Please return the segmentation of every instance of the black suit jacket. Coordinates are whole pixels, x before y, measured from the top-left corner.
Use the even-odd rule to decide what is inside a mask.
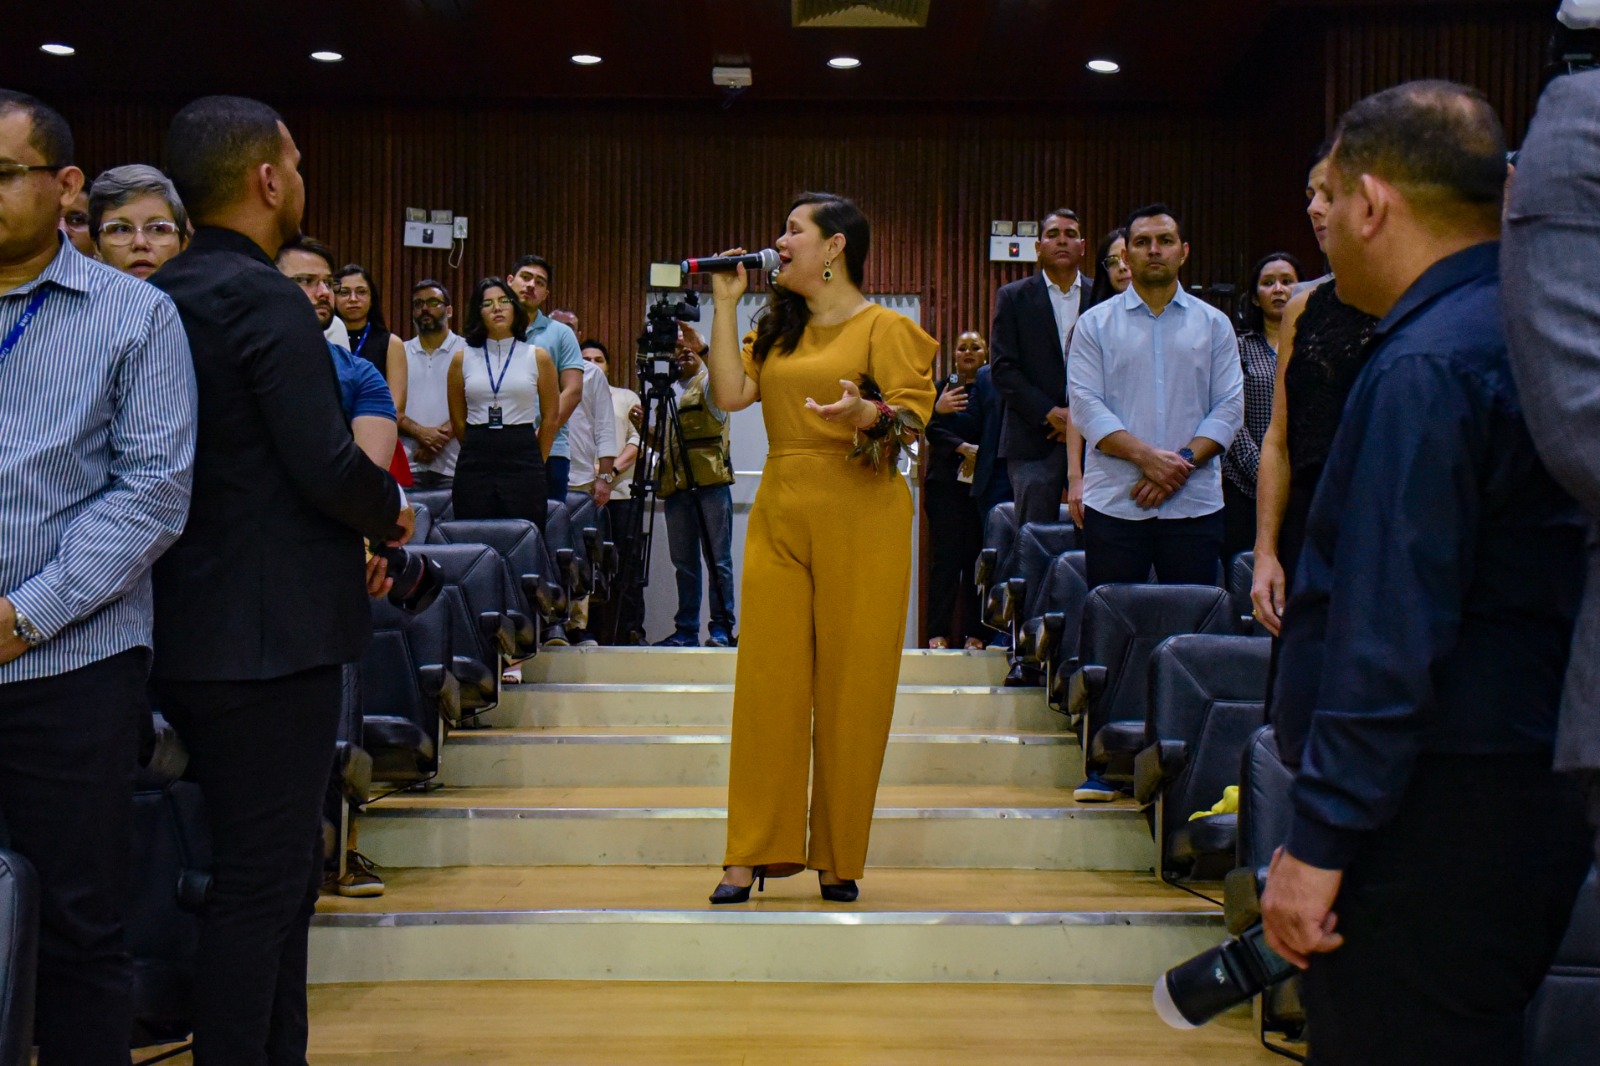
[[[1008,459],[1036,459],[1046,457],[1052,448],[1063,446],[1049,439],[1046,415],[1053,408],[1067,405],[1065,361],[1045,279],[1041,273],[1007,284],[998,290],[990,339],[992,378],[1005,406],[999,455]],[[1089,308],[1091,280],[1083,275],[1080,286],[1080,313]]]
[[[155,623],[153,675],[166,680],[262,680],[358,659],[370,635],[362,534],[381,539],[392,535],[400,505],[399,487],[357,448],[341,409],[332,359],[308,299],[249,238],[227,229],[201,228],[188,248],[151,279],[174,299],[189,339],[198,383],[198,431],[191,510],[184,533],[154,568]]]

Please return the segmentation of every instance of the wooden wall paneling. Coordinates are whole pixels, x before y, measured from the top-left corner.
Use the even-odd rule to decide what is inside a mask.
[[[1441,78],[1463,82],[1482,90],[1498,112],[1512,145],[1520,142],[1537,104],[1543,53],[1551,31],[1550,11],[1521,4],[1443,12],[1360,11],[1331,18],[1324,36],[1327,75],[1325,83],[1325,118],[1330,130],[1347,108],[1364,96],[1402,82],[1423,78]]]

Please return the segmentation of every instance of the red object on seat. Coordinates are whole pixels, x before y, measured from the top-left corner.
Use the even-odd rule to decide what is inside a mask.
[[[403,488],[411,487],[413,483],[413,478],[408,458],[402,445],[397,441],[394,454],[390,464],[389,471],[399,485]]]

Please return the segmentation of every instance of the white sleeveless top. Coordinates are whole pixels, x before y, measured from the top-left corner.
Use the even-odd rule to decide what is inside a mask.
[[[486,425],[489,421],[488,409],[493,402],[500,406],[503,425],[540,425],[540,416],[537,383],[538,368],[534,346],[516,339],[497,340],[489,339],[483,348],[467,347],[463,349],[463,376],[468,425]],[[491,384],[490,374],[499,386],[497,398]]]

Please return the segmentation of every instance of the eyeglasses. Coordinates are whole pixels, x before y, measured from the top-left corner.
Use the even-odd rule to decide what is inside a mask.
[[[498,307],[509,309],[515,307],[515,302],[512,298],[503,296],[498,298],[493,298],[485,300],[480,305],[482,310],[490,310]]]
[[[411,306],[416,310],[423,310],[436,311],[441,309],[446,306],[445,301],[439,298],[427,298],[423,299],[414,299]]]
[[[340,287],[335,290],[335,295],[344,298],[348,298],[356,296],[365,297],[371,297],[371,290],[364,288],[356,288]]]
[[[5,162],[0,164],[0,183],[8,183],[19,179],[29,173],[39,171],[54,173],[64,169],[66,165],[33,165]]]
[[[132,243],[136,234],[142,234],[152,242],[178,240],[180,232],[176,224],[169,220],[155,219],[139,227],[120,219],[105,223],[100,227],[99,236],[106,244],[114,246],[128,245]]]
[[[304,290],[310,290],[319,287],[327,287],[331,289],[333,280],[331,275],[295,274],[288,277]]]
[[[74,230],[87,230],[89,226],[89,219],[87,213],[80,211],[69,211],[63,214],[61,221],[66,228]]]
[[[1114,256],[1109,256],[1102,260],[1102,265],[1109,270],[1114,270],[1126,265],[1126,261],[1124,257]]]

